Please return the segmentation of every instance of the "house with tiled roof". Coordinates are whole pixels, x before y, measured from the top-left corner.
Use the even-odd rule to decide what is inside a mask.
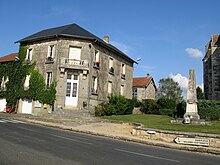
[[[5,56],[1,57],[0,58],[0,63],[6,62],[15,61],[17,59],[18,55],[18,53],[12,53]]]
[[[148,75],[145,77],[141,77],[133,78],[132,97],[133,95],[133,97],[137,97],[137,99],[141,101],[147,99],[155,99],[156,95],[156,91],[157,89],[155,83],[153,79],[154,78]]]
[[[132,98],[132,90],[133,68],[134,61],[124,53],[109,43],[109,38],[107,35],[102,39],[89,32],[76,24],[69,24],[71,25],[62,26],[44,30],[41,31],[17,41],[16,43],[20,43],[20,46],[26,46],[27,48],[26,60],[36,63],[36,69],[45,77],[46,87],[50,86],[52,81],[57,81],[56,93],[55,109],[73,109],[84,111],[91,111],[98,104],[102,102],[107,101],[110,95],[115,93],[120,94],[128,98]],[[38,104],[36,105],[34,102],[26,107],[30,107],[34,110],[43,107]]]
[[[14,61],[17,59],[18,53],[12,53],[7,55],[6,55],[2,57],[0,57],[0,63],[4,63]],[[6,99],[4,98],[0,98],[0,112],[1,112],[5,111],[6,105]],[[5,85],[8,80],[6,77],[0,77],[0,90],[4,90],[5,86]]]

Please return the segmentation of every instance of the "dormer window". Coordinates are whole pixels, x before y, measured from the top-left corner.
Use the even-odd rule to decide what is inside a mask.
[[[33,50],[32,49],[28,49],[27,51],[26,58],[27,61],[31,61],[32,59],[32,54]]]

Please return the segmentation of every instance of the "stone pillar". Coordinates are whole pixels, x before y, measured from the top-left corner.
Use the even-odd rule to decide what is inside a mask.
[[[197,101],[196,86],[195,73],[194,69],[190,69],[189,72],[189,78],[187,94],[187,99],[186,112],[184,116],[185,123],[186,121],[190,121],[186,123],[188,123],[192,121],[196,121],[200,119],[200,116],[198,114]]]

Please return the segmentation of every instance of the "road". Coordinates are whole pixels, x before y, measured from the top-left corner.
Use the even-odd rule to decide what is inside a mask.
[[[147,165],[186,165],[219,165],[220,160],[220,156],[216,156],[205,154],[200,154],[194,153],[149,146],[106,138],[68,131],[61,130],[30,124],[13,120],[0,119],[0,164],[3,165],[40,165],[47,165],[51,164],[56,165],[94,165]]]

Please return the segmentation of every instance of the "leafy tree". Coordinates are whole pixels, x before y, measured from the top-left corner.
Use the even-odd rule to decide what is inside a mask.
[[[204,97],[205,99],[204,94],[201,88],[198,86],[196,89],[197,95],[197,99],[204,99]]]
[[[183,100],[182,93],[182,91],[178,83],[176,82],[171,78],[164,78],[159,80],[159,86],[157,96],[159,98],[166,98],[174,100],[178,103],[179,102]]]

